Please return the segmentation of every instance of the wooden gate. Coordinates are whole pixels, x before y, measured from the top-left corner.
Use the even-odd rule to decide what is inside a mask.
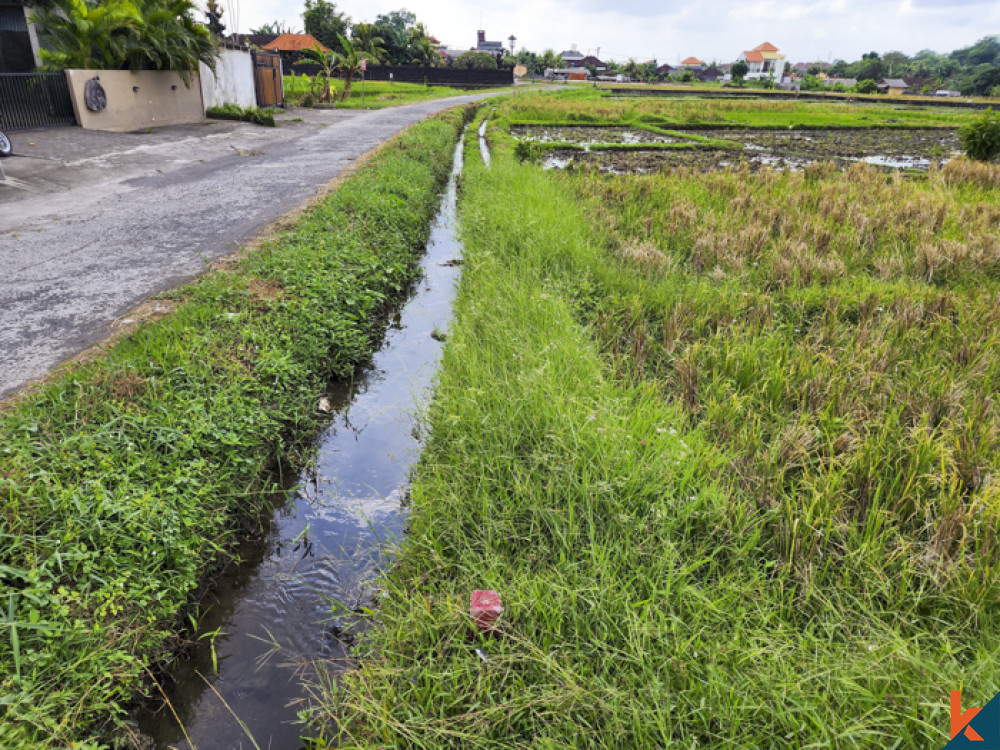
[[[252,54],[254,69],[256,96],[258,107],[271,107],[280,106],[284,104],[281,59],[278,54],[254,51]]]

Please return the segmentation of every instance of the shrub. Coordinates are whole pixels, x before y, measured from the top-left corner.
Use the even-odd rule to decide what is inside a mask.
[[[878,89],[876,82],[871,79],[865,79],[858,81],[854,88],[856,93],[865,94],[873,94],[877,93]]]
[[[980,161],[991,161],[1000,156],[1000,117],[990,106],[981,116],[971,123],[961,128],[960,133],[961,144],[966,154],[973,159]]]

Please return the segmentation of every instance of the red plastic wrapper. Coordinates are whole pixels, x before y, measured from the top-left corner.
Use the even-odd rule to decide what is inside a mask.
[[[494,634],[496,630],[496,624],[503,612],[501,600],[499,593],[493,590],[473,590],[470,599],[470,615],[477,630],[484,634]]]

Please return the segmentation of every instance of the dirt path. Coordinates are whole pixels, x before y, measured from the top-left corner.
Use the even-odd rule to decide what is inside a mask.
[[[16,153],[33,153],[48,138],[47,151],[60,159],[10,158],[4,164],[15,185],[0,185],[0,399],[113,333],[113,324],[148,297],[193,278],[214,260],[232,252],[275,219],[308,199],[364,154],[410,125],[435,112],[484,97],[478,94],[368,112],[347,111],[305,112],[306,121],[274,130],[232,124],[165,129],[144,140],[142,135],[91,134],[75,129],[14,133]]]

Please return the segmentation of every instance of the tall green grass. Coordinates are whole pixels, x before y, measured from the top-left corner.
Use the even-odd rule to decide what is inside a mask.
[[[875,172],[727,178],[690,174],[622,179],[591,174],[559,176],[517,162],[503,144],[485,171],[470,149],[461,209],[466,258],[460,294],[413,493],[414,522],[357,672],[326,690],[319,745],[417,747],[940,747],[948,740],[948,691],[961,688],[969,705],[982,705],[999,689],[995,477],[996,279],[990,255],[926,279],[901,242],[928,227],[941,242],[972,242],[993,220],[967,229],[948,213],[920,218],[917,226],[844,226],[815,258],[837,253],[844,267],[825,279],[803,269],[816,261],[807,248],[794,255],[782,241],[783,202],[802,192],[787,227],[818,220],[809,202],[866,192],[868,204],[846,206],[872,222],[888,201],[902,199],[901,213],[939,200],[960,214],[992,216],[991,176],[960,166],[925,183],[904,183]],[[772,220],[740,268],[696,263],[694,244],[723,225],[737,235],[755,214]],[[469,591],[496,587],[504,598],[504,638],[469,642]]]
[[[408,130],[341,186],[228,272],[214,272],[176,293],[179,309],[165,320],[143,327],[94,363],[68,370],[0,418],[0,747],[92,747],[128,736],[124,714],[151,661],[167,655],[181,608],[187,605],[208,568],[236,539],[235,519],[252,520],[266,497],[265,469],[277,459],[294,462],[308,456],[309,440],[319,426],[315,401],[330,378],[345,377],[369,354],[383,324],[380,313],[412,281],[463,114],[454,112]]]

